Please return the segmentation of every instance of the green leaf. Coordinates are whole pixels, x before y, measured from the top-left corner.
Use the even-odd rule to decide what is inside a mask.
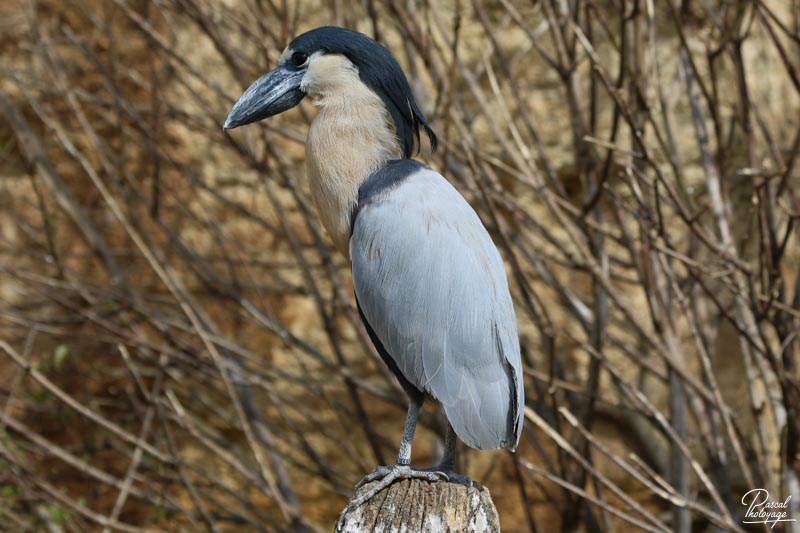
[[[3,485],[0,489],[0,493],[4,497],[9,498],[18,495],[20,491],[18,487],[14,485],[6,484],[8,485]]]
[[[31,397],[37,402],[42,403],[48,400],[51,396],[50,392],[46,390],[41,390],[43,391],[38,391],[31,394]]]
[[[65,510],[58,506],[54,505],[50,507],[50,515],[53,522],[60,525],[64,524],[66,517]]]
[[[69,347],[66,345],[59,345],[56,350],[54,356],[54,362],[56,367],[59,367],[63,361],[69,353]]]

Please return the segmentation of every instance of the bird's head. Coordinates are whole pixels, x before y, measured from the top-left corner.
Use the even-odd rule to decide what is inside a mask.
[[[293,39],[281,56],[277,67],[254,82],[242,95],[229,112],[224,125],[226,130],[271,117],[298,105],[306,95],[321,96],[334,93],[346,98],[348,90],[354,90],[353,83],[360,83],[379,96],[391,117],[404,157],[411,157],[419,140],[419,131],[422,127],[430,139],[432,150],[436,148],[436,136],[417,105],[405,75],[396,60],[386,48],[362,33],[338,27],[324,26],[307,32]]]

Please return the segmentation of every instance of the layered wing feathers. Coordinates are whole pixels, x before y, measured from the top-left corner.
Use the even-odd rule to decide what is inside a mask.
[[[372,191],[368,198],[361,198],[350,244],[355,292],[365,318],[407,381],[440,401],[456,433],[468,445],[480,449],[515,448],[519,438],[523,401],[522,377],[516,321],[502,260],[476,213],[450,183],[439,174],[418,164],[408,166],[406,175],[394,175],[391,185]]]

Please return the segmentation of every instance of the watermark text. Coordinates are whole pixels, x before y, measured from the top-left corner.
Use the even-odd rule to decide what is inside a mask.
[[[742,498],[741,503],[747,508],[744,517],[743,524],[769,524],[772,529],[778,522],[794,522],[797,520],[788,517],[789,502],[793,496],[788,495],[784,501],[771,501],[769,492],[766,489],[758,488],[748,491]]]

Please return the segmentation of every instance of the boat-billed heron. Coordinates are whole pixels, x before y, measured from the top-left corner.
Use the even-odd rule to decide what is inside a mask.
[[[307,95],[318,109],[307,137],[306,160],[311,193],[322,222],[337,248],[351,261],[357,308],[376,349],[409,395],[409,407],[396,465],[378,467],[361,482],[380,480],[350,505],[359,505],[398,478],[466,479],[453,473],[456,435],[474,449],[516,449],[523,421],[524,392],[516,318],[502,259],[477,214],[461,195],[442,175],[412,158],[423,128],[434,151],[438,140],[416,102],[403,71],[387,49],[366,35],[342,28],[326,26],[309,31],[293,39],[279,59],[277,67],[254,82],[231,108],[223,128],[230,129],[270,117],[296,106]],[[443,460],[438,466],[426,469],[411,469],[411,447],[419,411],[426,396],[441,402],[449,422]]]

